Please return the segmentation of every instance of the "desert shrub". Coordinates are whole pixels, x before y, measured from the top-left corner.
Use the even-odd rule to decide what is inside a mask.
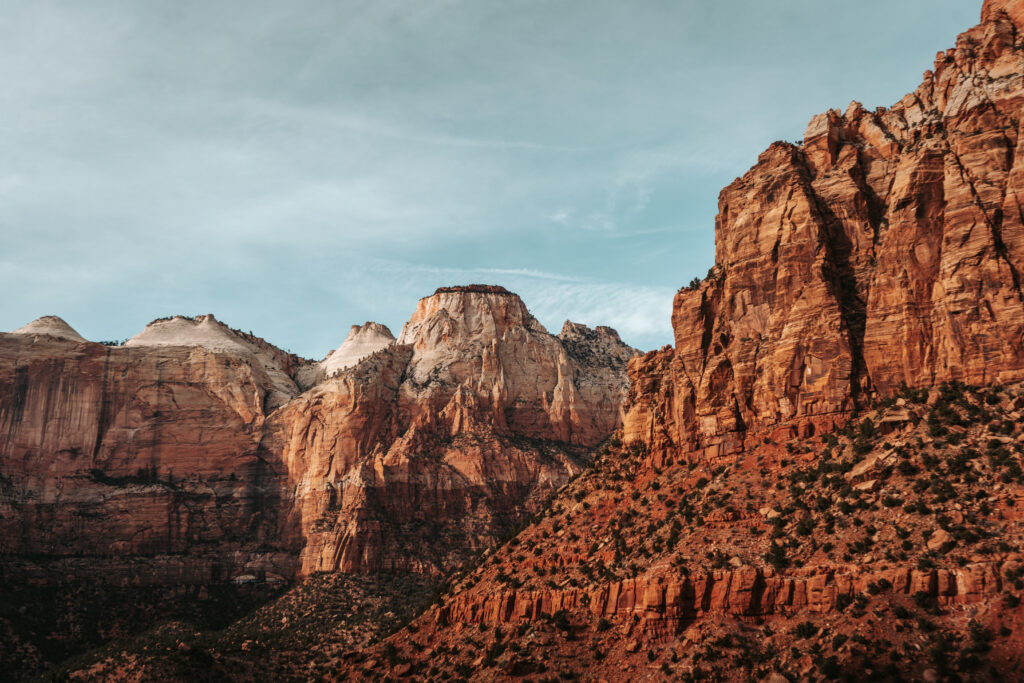
[[[800,639],[807,639],[812,637],[817,633],[818,629],[816,625],[809,621],[805,621],[798,624],[794,629],[793,633]]]
[[[939,607],[936,597],[925,591],[918,591],[913,596],[914,603],[920,608],[930,613],[935,614],[939,614]]]
[[[789,563],[784,546],[779,545],[776,541],[772,541],[770,549],[764,556],[765,561],[776,569],[781,569],[787,567]]]
[[[802,536],[809,536],[814,531],[816,524],[813,518],[809,516],[805,516],[797,523],[796,528],[797,533]]]

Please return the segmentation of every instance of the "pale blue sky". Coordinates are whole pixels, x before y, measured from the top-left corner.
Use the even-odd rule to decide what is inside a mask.
[[[376,319],[398,330],[421,298],[440,285],[479,282],[507,285],[555,333],[565,319],[616,326],[629,342],[646,350],[671,341],[670,310],[674,290],[711,267],[717,194],[775,139],[799,139],[812,114],[859,100],[870,108],[889,105],[916,87],[938,50],[953,46],[956,34],[977,22],[982,0],[506,0],[74,1],[36,0],[5,7],[0,16],[0,284],[0,330],[13,329],[43,314],[58,314],[91,340],[129,338],[156,316],[208,313],[303,355],[319,358],[342,341],[350,325]]]

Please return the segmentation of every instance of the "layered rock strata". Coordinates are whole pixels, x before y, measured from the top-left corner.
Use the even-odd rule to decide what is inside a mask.
[[[432,609],[428,617],[441,625],[454,624],[517,625],[545,620],[561,610],[585,610],[597,617],[626,621],[637,617],[649,638],[677,634],[688,622],[724,615],[758,620],[774,616],[800,613],[835,614],[843,596],[851,599],[883,581],[896,594],[908,597],[925,595],[943,607],[960,607],[998,598],[1005,583],[1003,577],[1008,572],[1013,576],[1022,566],[1019,560],[1004,562],[986,562],[953,569],[915,569],[904,567],[873,571],[854,567],[812,567],[781,575],[769,569],[751,567],[715,570],[693,576],[647,577],[617,581],[589,590],[571,588],[530,591],[504,590],[485,596],[465,596]]]
[[[300,539],[283,539],[277,530],[286,502],[282,474],[258,455],[267,409],[298,389],[288,379],[296,360],[282,353],[267,353],[206,315],[200,319],[159,320],[123,347],[109,347],[65,336],[13,334],[0,335],[0,527],[0,549],[5,570],[39,573],[23,565],[25,560],[55,562],[81,575],[112,576],[167,583],[225,580],[245,566],[282,574],[292,574]],[[169,342],[168,327],[218,341],[210,346]]]
[[[890,396],[902,386],[929,386],[951,379],[976,384],[1004,383],[1024,378],[1024,299],[1020,282],[1024,261],[1024,160],[1021,124],[1024,101],[1024,51],[1021,46],[1020,2],[986,2],[982,24],[960,35],[955,48],[939,54],[920,87],[891,108],[867,111],[854,101],[845,112],[830,111],[811,120],[802,145],[776,143],[760,156],[756,165],[721,193],[716,224],[716,265],[701,284],[678,292],[672,312],[676,346],[635,361],[626,437],[650,443],[657,454],[706,451],[710,454],[736,452],[748,435],[788,423],[808,434],[875,396]]]
[[[587,462],[586,448],[603,441],[620,422],[626,364],[634,352],[611,331],[568,324],[562,338],[548,334],[516,296],[501,288],[449,288],[423,300],[397,344],[386,327],[371,323],[353,329],[345,343],[322,363],[309,363],[207,316],[159,319],[120,347],[89,343],[58,318],[44,318],[0,339],[0,553],[5,574],[44,579],[49,571],[157,583],[218,581],[242,575],[294,576],[318,570],[372,571],[401,568],[435,572],[458,563],[509,530]]]
[[[309,530],[301,561],[302,571],[408,569],[435,571],[449,569],[491,544],[586,464],[587,449],[603,441],[619,423],[627,361],[635,353],[605,327],[593,331],[569,323],[560,336],[549,335],[515,295],[496,287],[445,288],[422,300],[395,343],[294,400],[270,419],[263,448],[280,455],[297,489],[302,528]]]

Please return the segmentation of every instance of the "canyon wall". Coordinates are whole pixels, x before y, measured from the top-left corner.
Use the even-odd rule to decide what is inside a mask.
[[[448,288],[422,300],[397,343],[385,327],[372,323],[354,329],[345,343],[320,364],[305,361],[208,317],[159,319],[122,346],[88,343],[58,318],[45,318],[0,338],[0,562],[7,574],[42,578],[55,571],[153,583],[206,582],[252,574],[290,577],[320,570],[369,571],[400,569],[439,572],[459,563],[507,532],[587,463],[590,449],[620,425],[628,359],[635,353],[612,330],[568,324],[560,337],[548,334],[516,296],[498,287]]]
[[[203,581],[229,578],[242,564],[288,575],[294,568],[295,539],[281,539],[278,518],[286,507],[281,472],[258,455],[268,403],[277,397],[286,367],[265,368],[264,359],[247,345],[225,352],[198,346],[131,345],[112,347],[42,334],[0,334],[0,554],[13,565],[25,559],[91,566],[98,577],[110,572],[132,575],[133,558],[149,558],[139,566],[151,581]]]
[[[635,353],[612,330],[567,324],[559,336],[550,335],[529,313],[519,298],[499,287],[446,288],[422,300],[395,343],[290,403],[270,419],[263,448],[280,455],[297,490],[302,528],[309,531],[301,562],[303,571],[408,569],[444,572],[492,544],[587,464],[590,449],[608,437],[619,423],[627,360]]]
[[[894,395],[902,386],[926,387],[950,380],[982,385],[1015,381],[1024,377],[1024,300],[1020,280],[1024,262],[1024,163],[1021,108],[1024,103],[1024,52],[1020,47],[1021,4],[1007,1],[986,3],[982,24],[960,35],[955,48],[939,54],[920,87],[891,108],[868,111],[854,101],[845,112],[831,111],[812,118],[802,144],[774,143],[748,172],[721,192],[715,228],[716,264],[699,286],[679,290],[672,311],[676,345],[634,361],[626,438],[648,443],[657,454],[706,452],[711,455],[738,451],[749,437],[782,426],[805,435],[823,427],[874,397]]]

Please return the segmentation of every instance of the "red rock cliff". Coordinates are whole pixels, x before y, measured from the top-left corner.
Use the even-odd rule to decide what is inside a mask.
[[[238,348],[229,354],[200,346],[108,346],[33,331],[0,335],[0,527],[0,551],[9,569],[25,558],[50,562],[78,574],[146,582],[198,582],[228,578],[244,568],[290,574],[295,566],[296,540],[280,537],[277,520],[287,502],[282,496],[283,480],[272,465],[257,455],[269,401],[278,394],[287,369],[237,336]],[[227,329],[209,319],[215,330]]]
[[[890,108],[867,112],[858,104],[815,116],[801,144],[774,143],[749,172],[721,192],[716,227],[716,265],[699,287],[680,290],[674,301],[675,348],[649,354],[631,367],[633,385],[625,428],[627,439],[646,441],[656,453],[707,451],[710,455],[738,450],[749,435],[788,424],[808,432],[844,414],[871,395],[890,395],[902,385],[929,386],[949,379],[984,385],[1024,378],[1024,298],[1020,287],[1024,262],[1024,138],[1021,127],[1024,98],[1023,2],[1004,0],[986,2],[981,24],[959,36],[956,48],[940,53],[918,89]]]
[[[619,423],[627,362],[634,352],[605,327],[594,330],[568,323],[559,338],[548,333],[529,313],[519,297],[498,287],[445,288],[422,300],[394,345],[297,398],[271,417],[263,447],[281,455],[295,486],[301,526],[308,539],[301,557],[302,572],[325,570],[362,571],[411,568],[426,571],[447,570],[492,543],[585,465],[586,449],[604,440]]]
[[[46,318],[0,338],[0,549],[4,568],[21,576],[67,571],[141,582],[201,582],[266,571],[286,576],[318,570],[371,571],[391,569],[441,570],[458,563],[506,532],[586,463],[588,447],[603,441],[620,423],[630,349],[611,331],[568,324],[560,337],[548,334],[516,296],[498,287],[447,288],[423,300],[396,344],[384,328],[369,323],[358,330],[373,333],[372,343],[346,350],[348,361],[331,368],[305,362],[208,317],[159,319],[121,347],[88,343],[58,318]],[[316,385],[302,394],[297,382]]]

